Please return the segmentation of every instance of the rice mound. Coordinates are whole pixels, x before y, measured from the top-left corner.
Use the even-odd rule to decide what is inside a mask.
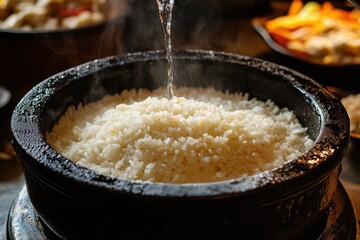
[[[125,90],[121,94],[105,96],[102,100],[85,105],[71,106],[54,127],[51,132],[46,134],[47,141],[56,151],[70,160],[97,172],[117,178],[170,183],[195,183],[219,181],[236,178],[246,175],[251,175],[276,168],[301,155],[314,144],[306,133],[306,128],[302,127],[294,114],[286,108],[281,109],[270,100],[265,102],[249,98],[248,94],[233,94],[220,92],[210,88],[177,88],[175,94],[182,97],[167,98],[167,92],[165,88],[153,90]]]

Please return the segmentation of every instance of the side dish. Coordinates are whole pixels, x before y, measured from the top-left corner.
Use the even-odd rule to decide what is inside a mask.
[[[107,8],[108,0],[0,0],[0,28],[7,29],[19,29],[26,30],[39,29],[44,30],[67,29],[77,28],[100,23],[107,19]]]
[[[299,58],[322,64],[335,65],[360,64],[360,11],[355,9],[348,11],[336,8],[329,2],[324,2],[322,5],[316,2],[308,2],[305,4],[300,0],[294,0],[289,8],[288,15],[275,18],[266,22],[265,27],[273,39],[279,44],[284,47]]]

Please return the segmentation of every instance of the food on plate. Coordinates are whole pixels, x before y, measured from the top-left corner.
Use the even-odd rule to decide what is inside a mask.
[[[259,173],[277,168],[303,154],[314,144],[293,113],[286,108],[279,108],[271,100],[261,101],[240,93],[224,93],[211,88],[184,88],[177,88],[175,92],[178,97],[168,98],[166,88],[153,90],[126,90],[116,95],[109,95],[98,101],[84,105],[71,106],[46,136],[47,141],[56,151],[70,160],[97,172],[117,178],[168,183],[193,183],[221,181]]]
[[[350,95],[341,99],[341,101],[345,108],[349,116],[350,120],[350,131],[353,132],[360,134],[360,94],[355,94],[357,95]]]
[[[77,28],[101,23],[107,19],[107,5],[110,0],[0,0],[0,28],[7,29],[19,29],[26,30],[39,29],[44,30],[67,29]]]
[[[279,44],[287,49],[296,56],[303,59],[322,64],[337,65],[356,64],[360,64],[360,10],[353,9],[352,11],[348,11],[336,8],[329,2],[325,2],[321,5],[316,2],[308,2],[305,4],[300,0],[294,0],[289,8],[288,15],[275,18],[266,22],[265,27],[273,39]]]

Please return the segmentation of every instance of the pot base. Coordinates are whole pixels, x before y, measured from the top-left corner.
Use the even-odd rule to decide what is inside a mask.
[[[341,183],[339,183],[328,211],[326,215],[316,227],[310,231],[305,233],[299,239],[314,239],[323,240],[327,239],[342,240],[355,240],[357,233],[357,225],[354,210],[349,197]],[[52,240],[62,239],[52,232],[40,219],[31,203],[28,195],[26,186],[24,186],[19,193],[13,202],[10,209],[8,219],[7,228],[8,240],[17,240],[24,239],[25,235],[29,239],[36,239],[43,240],[47,239]]]

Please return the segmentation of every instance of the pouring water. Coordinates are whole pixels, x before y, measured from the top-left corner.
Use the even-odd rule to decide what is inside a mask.
[[[173,63],[171,52],[171,28],[172,12],[175,0],[157,0],[158,7],[160,20],[163,29],[164,35],[164,41],[166,52],[166,57],[168,64],[167,68],[168,80],[167,87],[168,93],[168,97],[170,100],[173,96]]]

